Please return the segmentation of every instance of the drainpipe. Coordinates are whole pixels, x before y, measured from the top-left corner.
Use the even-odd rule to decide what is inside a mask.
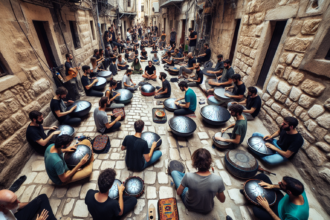
[[[100,48],[104,48],[105,50],[104,44],[103,46],[103,41],[101,29],[101,26],[99,22],[99,18],[98,5],[98,1],[96,0],[96,12],[97,22],[99,33],[100,41],[99,46],[100,44]]]

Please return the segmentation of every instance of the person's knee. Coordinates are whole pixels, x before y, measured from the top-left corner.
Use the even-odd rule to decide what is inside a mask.
[[[135,197],[130,197],[130,201],[134,207],[135,205],[136,207],[137,202],[137,198]]]
[[[37,197],[42,201],[44,201],[48,200],[48,198],[46,194],[42,194]]]
[[[179,171],[175,170],[171,172],[171,176],[173,177],[174,176],[178,176],[179,175]]]

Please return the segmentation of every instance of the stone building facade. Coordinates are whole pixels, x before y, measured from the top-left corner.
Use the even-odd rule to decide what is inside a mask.
[[[198,1],[196,10],[191,8],[187,28],[191,27],[192,21],[197,23],[198,41],[209,43],[212,51],[211,58],[215,64],[217,54],[223,54],[225,59],[232,58],[234,71],[241,75],[246,86],[256,86],[263,101],[259,117],[271,134],[279,129],[284,117],[291,116],[296,117],[299,121],[298,129],[305,141],[302,149],[292,161],[296,166],[302,176],[312,187],[316,196],[327,211],[330,213],[330,193],[329,189],[330,177],[330,51],[330,28],[329,24],[330,18],[329,1],[295,0],[279,0],[275,1],[253,0],[238,0],[234,1]],[[166,22],[165,30],[169,37],[171,28],[168,21],[174,21],[179,36],[182,29],[182,19],[186,18],[184,13],[187,9],[183,5],[189,1],[184,1],[181,7],[181,11],[174,5],[162,8],[162,26]],[[211,26],[210,30],[206,32],[207,24]]]
[[[26,129],[30,121],[28,115],[31,110],[40,110],[45,118],[44,122],[44,126],[48,126],[56,120],[50,112],[49,103],[54,94],[56,87],[53,80],[53,76],[48,67],[52,65],[60,66],[65,63],[65,54],[69,52],[73,54],[75,64],[81,63],[81,65],[90,63],[90,58],[93,54],[93,49],[99,48],[99,39],[94,19],[91,10],[88,10],[88,4],[82,9],[74,10],[66,6],[59,11],[54,8],[49,8],[35,5],[20,1],[12,0],[1,0],[0,5],[1,10],[0,19],[1,23],[0,28],[0,61],[2,65],[2,71],[8,74],[0,77],[0,188],[8,187],[12,182],[30,156],[33,152],[32,148],[28,145],[26,138]],[[48,38],[49,46],[46,50],[40,39],[39,33],[45,34],[42,38]],[[75,31],[77,39],[73,39],[72,31]],[[53,60],[45,56],[51,54],[53,55]],[[37,27],[45,29],[42,31],[37,32]],[[44,53],[48,49],[49,54]]]

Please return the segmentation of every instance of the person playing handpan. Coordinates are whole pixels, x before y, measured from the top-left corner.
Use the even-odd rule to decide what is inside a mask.
[[[90,176],[92,172],[94,157],[93,153],[88,163],[88,154],[85,155],[75,167],[71,170],[69,170],[67,165],[64,160],[63,153],[68,152],[74,152],[76,149],[76,145],[69,146],[73,142],[73,137],[69,135],[64,134],[57,137],[54,144],[49,145],[46,150],[44,157],[46,171],[49,177],[55,185],[63,185],[81,180],[86,178]],[[91,142],[86,139],[78,143],[87,146],[91,148]],[[85,167],[81,169],[82,166],[87,163]]]
[[[187,73],[188,74],[192,73],[195,68],[196,62],[195,58],[193,58],[192,52],[189,52],[188,55],[188,63],[187,67],[181,66],[179,72],[179,77],[177,78],[186,78],[188,77]]]
[[[228,108],[233,104],[246,105],[246,107],[243,106],[244,109],[242,114],[244,115],[247,120],[252,120],[259,114],[261,107],[261,100],[260,96],[259,96],[256,88],[254,87],[248,87],[248,98],[240,102],[232,102],[228,103]]]
[[[204,74],[205,73],[214,74],[218,76],[222,74],[223,72],[224,67],[223,56],[224,55],[220,54],[218,55],[217,56],[218,61],[217,63],[215,67],[216,68],[207,69],[203,69]]]
[[[56,130],[57,128],[56,126],[48,127],[44,127],[42,126],[43,122],[43,116],[41,112],[34,110],[29,113],[29,117],[31,121],[31,122],[27,128],[26,133],[26,138],[29,143],[36,152],[41,155],[44,155],[45,151],[49,144],[52,144],[51,139],[53,136],[61,133],[61,131],[55,131],[51,133],[47,138],[47,136],[44,131],[45,130]]]
[[[257,219],[268,220],[309,220],[309,203],[304,189],[304,185],[298,180],[292,177],[284,176],[281,181],[277,185],[273,185],[271,181],[267,175],[263,174],[259,174],[252,178],[254,179],[263,181],[258,184],[268,190],[273,190],[276,192],[277,200],[271,207],[266,198],[258,195],[257,200],[260,206],[253,205],[252,209],[254,215]],[[284,197],[281,191],[285,192],[286,194]],[[243,194],[243,189],[239,191]]]
[[[109,133],[114,131],[120,128],[121,124],[122,123],[118,122],[121,118],[121,115],[118,115],[114,121],[109,122],[108,117],[109,116],[113,116],[113,114],[111,113],[106,113],[107,104],[108,105],[110,105],[110,99],[107,97],[102,97],[99,102],[99,108],[95,108],[94,110],[94,114],[93,114],[96,127],[98,132],[99,132],[102,134]]]
[[[185,96],[176,100],[175,99],[175,104],[180,107],[182,108],[174,111],[174,115],[178,116],[179,115],[185,115],[192,114],[195,112],[197,105],[197,98],[195,92],[190,88],[188,88],[188,86],[187,82],[183,81],[182,80],[179,84],[180,90],[184,92],[185,92]],[[181,104],[177,101],[184,99],[185,99],[185,104]]]
[[[141,76],[144,78],[146,79],[144,80],[148,80],[150,79],[156,81],[157,76],[156,73],[156,69],[154,65],[152,65],[152,61],[150,59],[148,62],[148,66],[145,67],[145,73]]]
[[[76,125],[81,123],[81,119],[77,117],[73,117],[69,115],[78,107],[76,105],[71,108],[71,109],[67,111],[67,107],[65,102],[62,100],[65,99],[68,92],[64,87],[60,87],[55,91],[55,95],[53,98],[50,103],[50,108],[53,114],[60,124],[72,125]],[[73,102],[72,100],[68,100],[68,103],[72,104]]]
[[[127,69],[127,70],[123,77],[122,84],[123,84],[122,87],[131,91],[132,92],[134,92],[138,88],[135,83],[133,83],[132,79],[130,77],[132,73],[132,70],[131,69]]]
[[[125,185],[117,185],[118,189],[118,193],[119,197],[118,200],[109,198],[109,192],[114,183],[116,175],[116,170],[108,168],[101,172],[98,178],[98,185],[99,191],[97,190],[89,189],[86,195],[85,199],[85,203],[87,206],[88,210],[92,216],[93,220],[101,220],[110,219],[119,220],[128,213],[133,210],[137,203],[137,199],[132,196],[124,196]]]
[[[222,178],[219,176],[210,172],[211,165],[213,161],[210,152],[206,149],[200,148],[195,150],[191,157],[192,166],[197,170],[197,172],[184,174],[184,173],[174,170],[170,174],[173,179],[175,186],[177,190],[177,195],[180,196],[185,206],[188,210],[204,214],[211,212],[214,207],[214,196],[222,203],[224,203],[226,198],[225,193],[224,195],[225,187]]]
[[[121,103],[117,103],[113,102],[117,97],[121,95],[120,93],[115,91],[115,90],[117,86],[117,81],[113,79],[110,82],[110,86],[109,90],[106,91],[105,96],[107,96],[109,99],[110,104],[107,104],[107,106],[106,111],[111,110],[115,108],[124,108],[125,106],[125,105]]]
[[[220,78],[220,82],[214,82],[211,78],[208,82],[208,84],[214,87],[217,87],[231,85],[233,80],[232,80],[231,76],[235,74],[235,73],[232,67],[231,66],[231,61],[228,59],[224,61],[224,66],[226,70],[226,72],[217,78],[219,80]],[[213,89],[209,89],[208,92],[212,92],[215,90]]]
[[[171,95],[171,86],[167,79],[166,81],[167,74],[163,72],[160,72],[160,74],[159,78],[162,82],[162,87],[161,87],[156,86],[156,90],[154,98],[156,99],[165,98],[169,98]]]
[[[241,79],[241,75],[239,74],[234,74],[231,78],[234,83],[234,85],[227,87],[225,87],[226,92],[227,91],[233,89],[233,95],[231,95],[228,93],[227,92],[224,94],[225,96],[230,98],[230,100],[226,99],[222,99],[218,102],[222,104],[220,105],[227,105],[227,103],[231,100],[239,101],[243,99],[246,88],[245,84],[244,83]]]
[[[32,200],[28,203],[21,203],[18,199],[17,195],[13,192],[4,188],[3,190],[0,190],[0,220],[33,220],[31,219],[39,220],[56,220],[56,217],[55,217],[49,202],[49,200],[46,194],[42,194],[38,196]],[[29,199],[30,197],[32,195],[29,195]]]
[[[200,69],[200,64],[198,63],[196,63],[195,67],[196,71],[195,76],[191,76],[187,79],[185,80],[188,84],[189,87],[194,87],[198,86],[199,87],[203,82],[203,73]]]
[[[233,131],[231,134],[231,139],[227,139],[223,137],[215,137],[215,139],[220,141],[232,143],[230,145],[237,146],[242,143],[245,137],[247,129],[247,122],[246,118],[242,115],[243,109],[243,107],[241,105],[233,104],[229,109],[231,116],[232,116],[236,118],[236,122],[227,127],[222,129],[221,131],[222,133],[226,132],[229,128],[234,127]]]
[[[275,134],[265,136],[257,132],[253,133],[252,137],[258,136],[259,137],[263,137],[265,141],[270,141],[270,143],[266,142],[265,146],[277,152],[272,155],[266,156],[258,155],[261,159],[261,160],[270,165],[278,165],[285,162],[294,157],[294,156],[304,144],[304,140],[301,134],[297,130],[296,128],[298,124],[298,119],[289,116],[284,118],[284,120],[279,130],[274,133]],[[273,139],[279,135],[279,140]]]
[[[152,143],[151,149],[148,148],[148,144],[146,140],[141,139],[142,132],[144,128],[144,122],[141,120],[137,120],[134,124],[135,131],[136,131],[135,135],[130,135],[126,136],[121,146],[121,150],[126,150],[126,157],[125,159],[128,170],[137,171],[142,171],[153,164],[162,156],[162,152],[158,150],[154,151],[157,145],[157,141]]]
[[[202,54],[198,55],[197,62],[197,63],[201,63],[199,64],[206,62],[210,60],[211,56],[211,50],[209,48],[209,44],[205,43],[204,46],[205,52]]]
[[[91,78],[89,78],[90,73],[91,71],[89,66],[85,65],[82,68],[82,69],[84,73],[82,77],[81,78],[81,82],[84,88],[85,92],[87,96],[91,96],[102,97],[103,95],[103,93],[92,89],[93,85],[95,85],[98,81],[98,79],[96,78],[93,79],[92,83],[90,82]]]

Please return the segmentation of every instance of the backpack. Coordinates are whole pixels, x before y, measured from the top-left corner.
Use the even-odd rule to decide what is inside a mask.
[[[101,154],[102,153],[107,153],[110,149],[110,140],[108,136],[106,135],[99,135],[95,137],[92,142],[92,147],[94,152],[97,153]]]

